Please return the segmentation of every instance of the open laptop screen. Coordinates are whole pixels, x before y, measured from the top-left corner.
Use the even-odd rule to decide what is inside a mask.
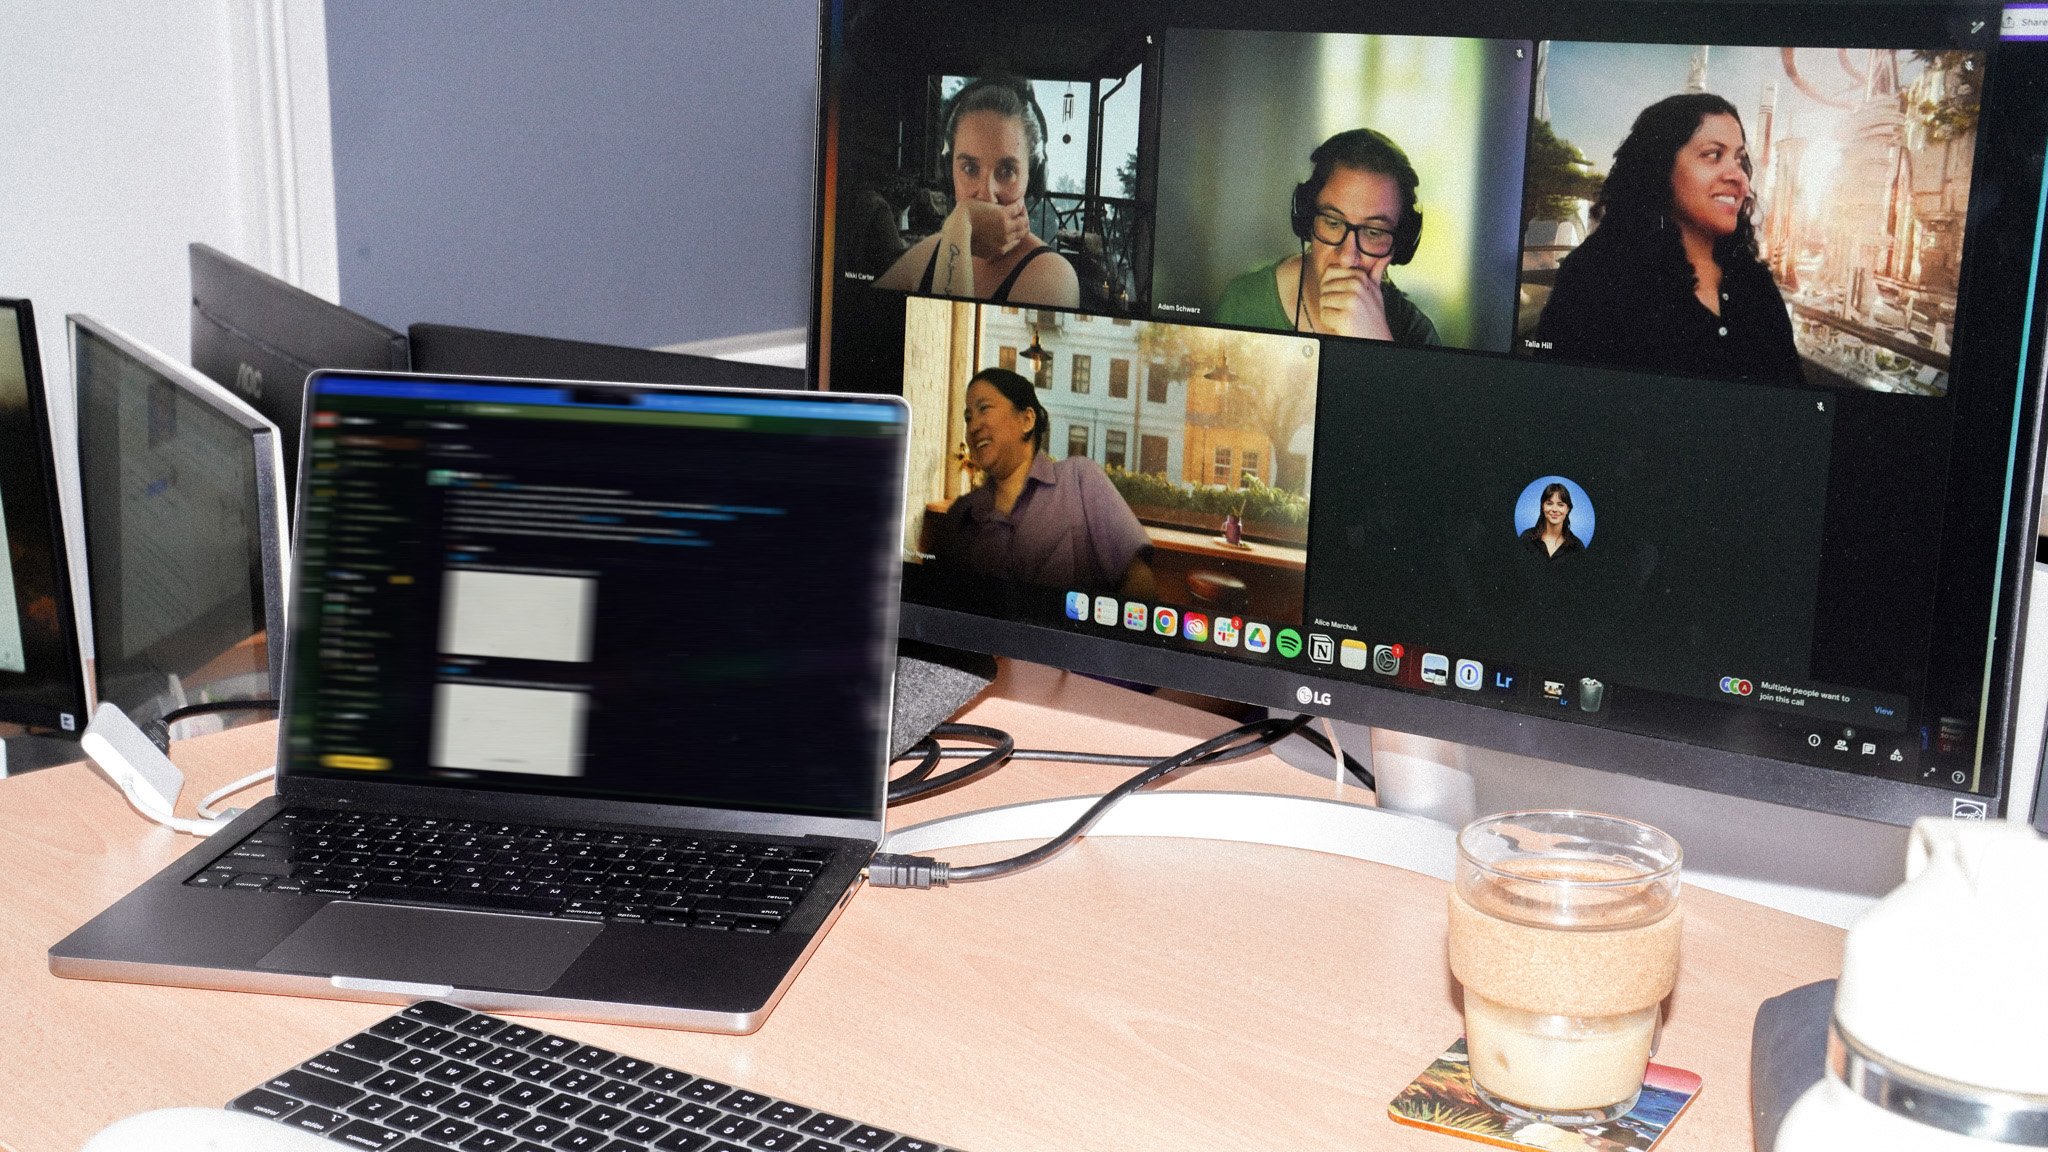
[[[288,773],[807,814],[879,816],[889,722],[907,408],[892,398],[788,396],[702,390],[316,373],[310,396],[288,712]]]

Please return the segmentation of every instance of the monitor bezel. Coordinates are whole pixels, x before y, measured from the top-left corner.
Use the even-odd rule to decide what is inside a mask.
[[[90,714],[92,687],[82,634],[81,597],[73,586],[66,495],[56,456],[58,437],[56,416],[43,370],[33,305],[27,298],[0,297],[0,307],[11,309],[16,316],[25,377],[25,390],[34,434],[38,468],[46,494],[51,557],[55,570],[53,579],[64,654],[66,704],[55,708],[22,709],[12,705],[8,695],[0,692],[0,724],[18,725],[33,732],[77,740]],[[67,710],[75,719],[74,729],[65,731],[61,719]]]
[[[2031,574],[2036,554],[2043,440],[2044,334],[2048,329],[2048,269],[2042,259],[2042,220],[2048,217],[2048,174],[2044,174],[2041,204],[2037,207],[2026,335],[2016,388],[1981,708],[1979,769],[1994,785],[1982,792],[1966,793],[1465,703],[1456,699],[1131,643],[905,600],[900,617],[903,637],[1103,676],[1320,716],[1792,807],[1900,826],[1928,816],[1981,815],[2027,819],[2028,796],[2014,796],[2014,739],[2019,719],[2019,673]],[[838,143],[829,133],[838,125],[833,50],[835,12],[846,0],[820,0],[816,69],[816,136],[807,371],[816,389],[829,390],[826,299],[844,290],[827,280],[836,256],[826,229],[836,193]],[[2048,827],[2048,802],[2036,801],[2037,819]]]
[[[266,646],[266,675],[270,700],[276,700],[281,689],[288,632],[286,621],[289,572],[289,520],[286,509],[281,431],[274,423],[211,378],[179,363],[145,343],[85,314],[69,315],[75,400],[82,401],[82,373],[78,371],[81,335],[97,339],[166,380],[248,433],[256,492],[257,534]],[[92,541],[84,539],[88,578],[79,598],[84,606],[82,620],[94,621],[91,590]],[[80,503],[81,538],[86,530],[88,500],[81,466]],[[93,664],[94,707],[99,705],[96,657]],[[84,452],[82,415],[78,446],[82,461]],[[79,401],[74,409],[82,414],[85,406]]]

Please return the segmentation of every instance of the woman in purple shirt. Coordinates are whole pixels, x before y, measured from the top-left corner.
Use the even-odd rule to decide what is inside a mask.
[[[988,368],[971,378],[966,395],[966,429],[970,460],[987,476],[984,485],[954,500],[940,525],[934,551],[938,563],[1006,580],[1078,590],[1114,592],[1146,600],[1154,594],[1150,538],[1096,462],[1078,455],[1054,462],[1044,451],[1049,434],[1049,416],[1029,379],[1006,369]]]

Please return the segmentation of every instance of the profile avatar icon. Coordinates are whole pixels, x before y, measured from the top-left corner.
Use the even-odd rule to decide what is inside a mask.
[[[1518,540],[1535,556],[1547,561],[1559,561],[1586,550],[1593,542],[1595,516],[1591,499],[1580,485],[1565,477],[1552,475],[1537,478],[1524,488],[1517,502],[1514,521]]]

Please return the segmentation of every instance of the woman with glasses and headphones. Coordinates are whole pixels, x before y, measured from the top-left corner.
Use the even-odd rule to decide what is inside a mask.
[[[874,283],[876,287],[1013,304],[1073,307],[1079,303],[1078,277],[1068,261],[1030,231],[1026,198],[1043,193],[1046,123],[1024,80],[990,75],[968,83],[952,100],[946,117],[945,142],[955,204],[938,232],[913,245]]]
[[[1432,320],[1386,277],[1389,267],[1411,261],[1420,240],[1423,216],[1416,206],[1418,177],[1402,150],[1380,132],[1360,127],[1325,140],[1310,156],[1313,169],[1308,179],[1295,187],[1290,216],[1303,251],[1239,277],[1228,285],[1210,317],[1218,323],[1382,340],[1414,345],[1441,343]]]

